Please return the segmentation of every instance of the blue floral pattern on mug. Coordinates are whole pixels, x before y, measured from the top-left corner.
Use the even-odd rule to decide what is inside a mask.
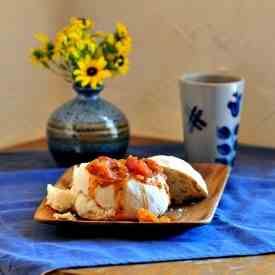
[[[241,103],[242,95],[237,92],[236,92],[231,96],[233,96],[233,100],[228,103],[227,106],[228,107],[230,111],[232,116],[235,117],[237,117],[239,115]]]
[[[237,124],[234,129],[234,134],[237,135],[239,130],[239,124]]]
[[[225,143],[226,144],[217,145],[217,150],[220,155],[226,156],[230,154],[231,152],[231,146]]]
[[[239,123],[232,128],[234,129],[230,129],[226,126],[218,127],[217,130],[217,136],[222,142],[221,144],[217,145],[216,151],[217,149],[218,156],[215,160],[215,162],[220,163],[226,165],[233,166],[235,161],[236,151],[238,146],[237,137],[238,132],[239,128]]]
[[[188,120],[189,132],[191,133],[195,130],[193,129],[201,130],[199,131],[203,130],[203,128],[207,127],[207,125],[206,121],[202,118],[203,114],[203,110],[200,109],[196,106],[194,106],[188,113]]]
[[[231,136],[231,132],[229,128],[225,126],[221,127],[217,129],[217,134],[218,138],[225,140],[223,139],[227,139]]]

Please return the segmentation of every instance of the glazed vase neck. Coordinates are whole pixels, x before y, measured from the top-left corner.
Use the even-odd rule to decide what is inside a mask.
[[[95,89],[93,89],[90,87],[84,87],[84,88],[74,85],[73,88],[78,95],[78,98],[83,99],[88,99],[86,100],[92,99],[96,99],[100,93],[104,88],[104,86],[99,86]]]

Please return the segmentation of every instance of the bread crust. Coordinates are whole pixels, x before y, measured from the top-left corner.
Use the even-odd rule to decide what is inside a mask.
[[[167,182],[169,186],[171,201],[175,204],[182,204],[187,201],[197,200],[205,198],[208,196],[208,192],[206,183],[201,176],[193,167],[183,160],[172,156],[161,155],[150,157],[155,161],[163,168],[165,173],[167,177]]]

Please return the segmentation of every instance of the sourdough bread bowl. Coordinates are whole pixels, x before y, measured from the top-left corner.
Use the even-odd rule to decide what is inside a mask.
[[[181,204],[187,201],[196,200],[202,199],[207,197],[208,195],[207,185],[202,177],[190,164],[183,160],[179,158],[172,156],[162,155],[158,155],[150,158],[160,165],[164,169],[164,173],[167,177],[167,182],[169,186],[170,195],[171,201],[175,204]]]

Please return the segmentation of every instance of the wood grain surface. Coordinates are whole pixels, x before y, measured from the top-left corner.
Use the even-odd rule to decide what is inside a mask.
[[[87,268],[65,269],[47,272],[47,275],[101,275],[152,275],[156,274],[161,275],[241,275],[275,275],[275,254],[270,254],[268,255],[254,256],[212,259],[189,261],[182,261],[159,263],[130,265]],[[268,167],[274,165],[275,156],[274,152],[266,149],[262,149],[263,154],[256,161],[249,152],[255,150],[248,148],[245,155],[240,155],[240,159],[244,161],[249,165],[264,172],[267,177],[270,172]],[[39,150],[47,148],[44,139],[39,140],[6,148],[5,152],[10,151],[32,150],[36,149]],[[159,144],[163,143],[167,143],[170,141],[150,138],[135,137],[131,142],[132,145]]]
[[[275,259],[274,255],[266,255],[264,256],[234,258],[216,259],[208,260],[186,261],[170,262],[151,264],[128,265],[107,267],[89,268],[75,269],[59,270],[47,273],[47,275],[257,275],[275,275]]]
[[[17,144],[3,148],[2,148],[1,152],[14,152],[28,150],[43,150],[47,149],[47,143],[45,138],[41,138],[36,140],[31,140],[23,143]],[[130,145],[137,145],[158,144],[163,144],[172,143],[170,144],[176,143],[176,141],[166,140],[158,138],[149,137],[143,138],[144,137],[133,136],[130,140]]]

